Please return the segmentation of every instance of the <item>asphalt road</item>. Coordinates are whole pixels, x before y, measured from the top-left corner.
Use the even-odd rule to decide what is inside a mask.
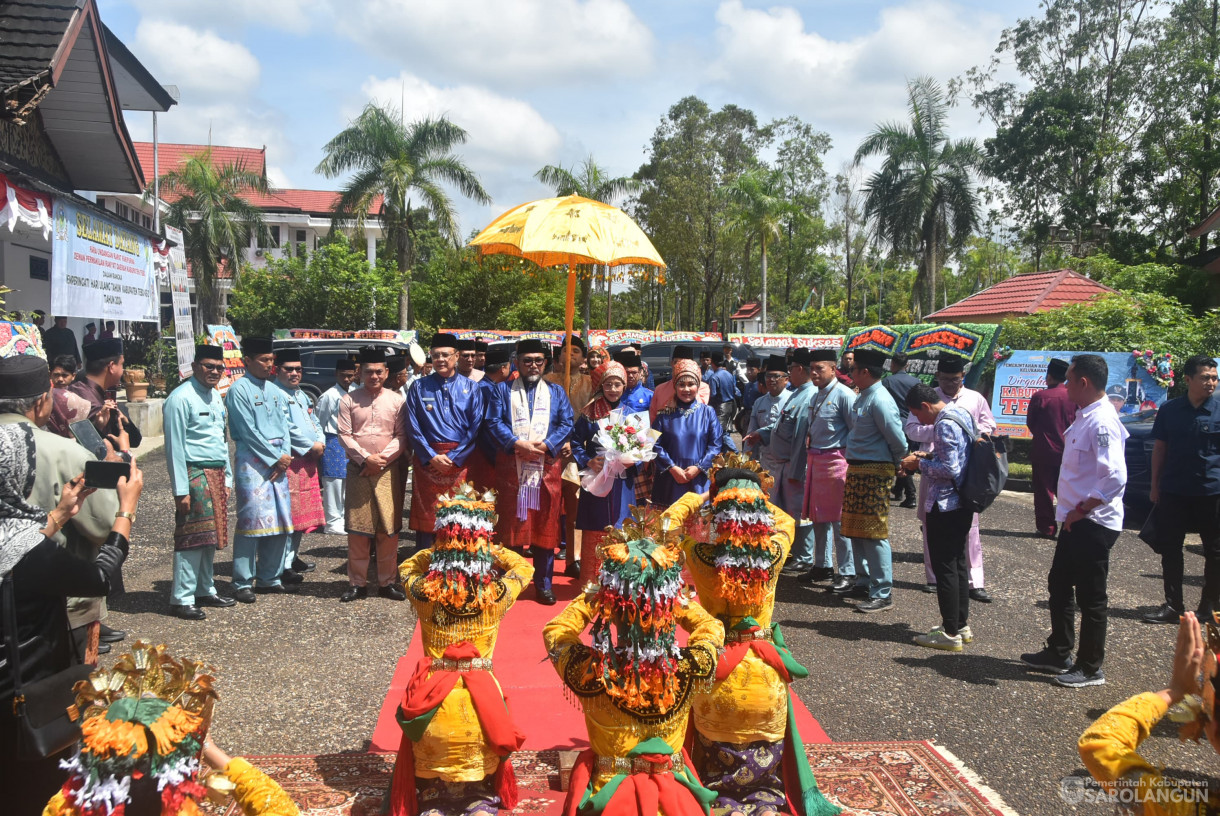
[[[1139,614],[1160,602],[1159,559],[1131,532],[1124,532],[1113,552],[1109,584],[1111,609],[1105,685],[1071,691],[1020,667],[1019,653],[1040,649],[1047,634],[1046,579],[1054,544],[1032,538],[1032,508],[1027,495],[1006,494],[981,518],[988,587],[996,602],[971,606],[974,641],[962,655],[933,652],[915,646],[910,638],[938,623],[935,596],[920,591],[924,581],[919,530],[913,511],[894,508],[893,522],[895,607],[867,617],[823,591],[782,579],[776,616],[794,653],[811,671],[795,688],[835,741],[933,740],[958,756],[1021,815],[1111,813],[1112,807],[1094,803],[1073,807],[1059,798],[1061,779],[1085,774],[1075,748],[1076,739],[1096,716],[1133,694],[1166,686],[1176,629],[1139,623]],[[112,601],[109,624],[139,637],[206,660],[219,669],[221,698],[212,735],[233,754],[309,754],[364,750],[397,660],[405,650],[415,621],[408,605],[378,598],[341,605],[336,600],[346,583],[344,540],[335,537],[307,536],[302,550],[319,565],[297,596],[259,596],[257,604],[209,611],[206,622],[183,622],[168,615],[173,516],[163,455],[155,452],[142,459],[147,484],[125,577],[127,594]],[[1145,744],[1145,757],[1179,772],[1216,769],[1217,758],[1208,746],[1179,744],[1173,724],[1164,723]],[[1187,543],[1187,603],[1197,601],[1203,562],[1197,538]],[[232,550],[225,549],[217,558],[218,587],[227,594]]]

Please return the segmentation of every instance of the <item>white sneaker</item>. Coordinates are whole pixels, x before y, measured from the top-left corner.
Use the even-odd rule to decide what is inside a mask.
[[[971,628],[968,625],[963,627],[959,631],[959,635],[964,645],[965,644],[970,644],[973,640],[973,636]]]
[[[959,652],[963,651],[963,639],[961,635],[950,636],[945,633],[942,627],[937,626],[925,635],[916,636],[913,641],[918,645],[944,651]]]

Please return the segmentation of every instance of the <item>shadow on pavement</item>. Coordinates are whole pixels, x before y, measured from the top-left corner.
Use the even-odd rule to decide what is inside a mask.
[[[788,628],[811,629],[826,637],[842,640],[902,643],[909,643],[916,632],[907,622],[885,624],[871,621],[860,616],[854,620],[786,621],[782,624]]]
[[[974,685],[998,686],[1001,681],[1050,682],[1052,676],[1031,671],[1018,661],[990,656],[959,653],[938,652],[921,657],[911,657],[901,656],[893,658],[895,663],[910,668],[928,668],[947,678]],[[911,645],[915,650],[921,647]]]

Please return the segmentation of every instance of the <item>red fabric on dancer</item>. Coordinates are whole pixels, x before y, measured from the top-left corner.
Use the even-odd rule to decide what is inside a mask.
[[[688,789],[676,780],[671,772],[657,773],[634,773],[626,776],[603,810],[600,816],[639,816],[663,813],[667,816],[705,816],[704,812]],[[568,791],[564,804],[564,816],[578,816],[578,809],[593,776],[594,753],[587,749],[579,753],[570,777]],[[658,764],[670,762],[671,754],[642,754],[639,759]],[[698,781],[687,751],[683,748],[682,755],[687,772]]]
[[[409,720],[415,719],[440,706],[461,679],[469,693],[481,726],[493,750],[504,758],[521,747],[526,737],[515,725],[506,699],[491,673],[485,670],[459,671],[433,670],[431,657],[421,659],[404,693],[400,711],[403,718]],[[392,786],[392,816],[416,816],[418,808],[415,796],[414,771],[414,756],[410,739],[404,732],[400,745],[399,760],[395,768]],[[497,789],[503,808],[511,810],[517,804],[517,786],[511,763],[505,758],[497,771]],[[447,647],[444,654],[445,659],[466,660],[481,657],[479,649],[467,641]]]

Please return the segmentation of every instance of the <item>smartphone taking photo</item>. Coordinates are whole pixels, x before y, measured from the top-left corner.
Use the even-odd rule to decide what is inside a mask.
[[[85,469],[85,487],[100,489],[116,489],[120,478],[131,476],[130,464],[126,462],[111,462],[98,460],[86,462]]]
[[[91,420],[81,420],[70,424],[70,429],[77,442],[95,455],[96,459],[104,459],[107,454],[105,443]]]

